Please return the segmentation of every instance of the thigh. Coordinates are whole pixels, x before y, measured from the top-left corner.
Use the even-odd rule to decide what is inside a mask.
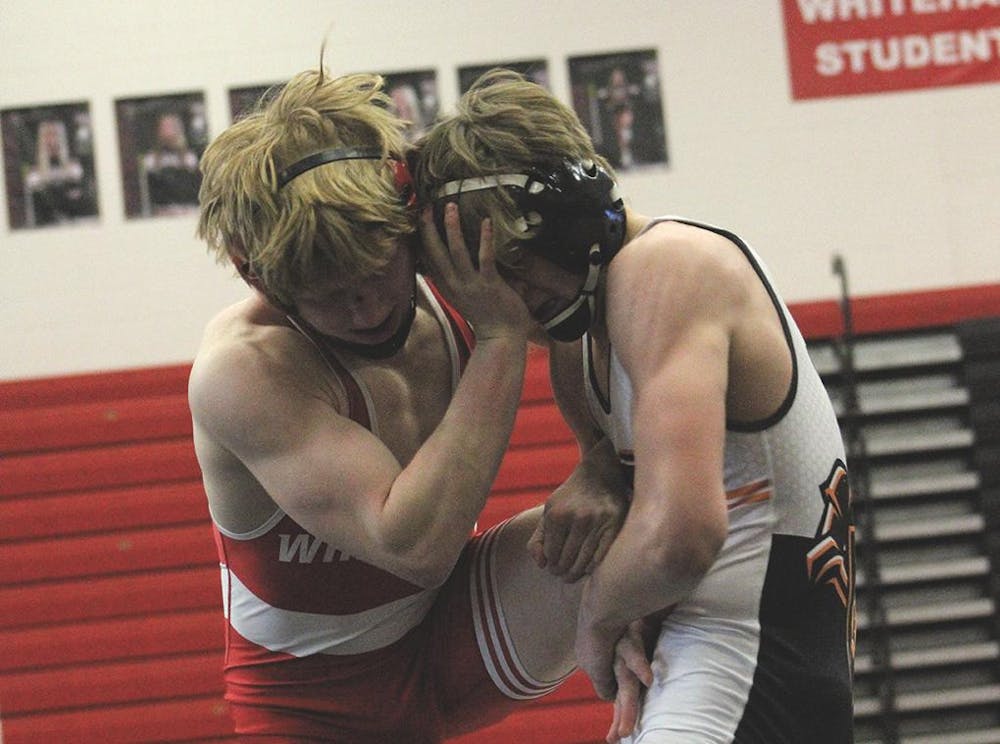
[[[686,623],[670,616],[665,620],[652,660],[654,683],[646,692],[635,737],[630,740],[633,744],[678,744],[695,741],[706,744],[721,744],[731,742],[744,711],[754,672],[757,645],[753,627],[701,617]]]
[[[578,613],[584,581],[569,584],[537,566],[527,549],[527,543],[542,516],[542,506],[520,513],[509,521],[496,539],[491,586],[484,580],[480,582],[480,592],[491,596],[502,612],[506,644],[518,660],[522,671],[540,686],[558,685],[576,668],[574,649]],[[497,635],[501,630],[490,627]]]
[[[452,733],[474,729],[505,717],[522,701],[532,700],[553,690],[574,670],[573,646],[580,587],[568,587],[533,564],[525,546],[541,513],[540,509],[526,512],[477,536],[469,543],[449,581],[443,586],[434,610],[433,635],[430,649],[435,666],[435,691]]]

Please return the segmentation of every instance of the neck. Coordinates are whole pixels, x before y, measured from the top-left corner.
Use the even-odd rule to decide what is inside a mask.
[[[630,242],[642,232],[652,220],[652,218],[642,214],[637,213],[626,206],[625,210],[626,216],[626,231],[624,244]]]

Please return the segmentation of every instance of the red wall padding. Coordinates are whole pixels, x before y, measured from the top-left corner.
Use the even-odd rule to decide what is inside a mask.
[[[188,365],[0,383],[0,716],[5,744],[35,742],[234,741],[221,691],[222,633],[219,574],[193,447],[186,398]],[[552,401],[545,354],[531,356],[512,443],[479,524],[484,527],[538,503],[569,474],[577,456],[575,444]],[[612,716],[608,705],[595,700],[588,682],[579,672],[551,697],[529,705],[500,724],[453,740],[453,744],[506,744],[513,741],[567,744],[601,741]],[[856,299],[852,304],[856,333],[945,325],[968,318],[1000,315],[1000,284],[979,287]],[[792,310],[808,338],[831,337],[841,333],[840,311],[834,301],[793,306]]]

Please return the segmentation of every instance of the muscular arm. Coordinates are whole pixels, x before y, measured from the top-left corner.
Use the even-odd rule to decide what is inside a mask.
[[[606,696],[614,691],[610,670],[611,647],[630,621],[677,603],[695,587],[713,563],[728,531],[726,505],[722,478],[726,395],[731,317],[739,311],[739,293],[724,263],[698,243],[663,244],[649,239],[622,255],[609,287],[609,333],[633,385],[633,430],[636,467],[632,505],[620,534],[592,576],[583,601],[578,649],[599,693]]]
[[[485,500],[509,436],[520,391],[523,368],[523,340],[499,337],[478,343],[451,404],[440,423],[405,467],[374,434],[342,415],[329,392],[321,388],[322,371],[301,355],[265,353],[259,347],[242,345],[220,348],[199,359],[191,377],[191,406],[196,425],[240,460],[277,504],[311,533],[335,547],[420,585],[431,586],[443,582],[455,561]],[[280,343],[291,347],[302,342],[288,330]]]
[[[544,515],[527,545],[538,566],[572,584],[590,573],[603,558],[621,526],[627,509],[631,489],[612,444],[595,425],[587,408],[582,375],[581,341],[570,343],[548,343],[550,377],[556,402],[565,420],[574,434],[580,449],[580,461],[568,479],[546,500]]]
[[[436,586],[447,578],[482,508],[508,441],[522,388],[529,318],[521,300],[495,275],[489,250],[483,253],[482,269],[475,274],[463,245],[452,250],[459,263],[446,278],[464,305],[472,306],[474,298],[461,295],[462,291],[474,292],[483,305],[476,318],[477,343],[455,393],[440,421],[407,461],[401,463],[381,440],[343,415],[342,406],[322,383],[328,378],[320,361],[299,335],[279,324],[257,329],[246,338],[226,338],[210,345],[193,369],[190,400],[196,425],[221,447],[231,452],[284,511],[317,537],[343,551],[422,586]],[[414,400],[413,406],[427,406],[426,401]]]

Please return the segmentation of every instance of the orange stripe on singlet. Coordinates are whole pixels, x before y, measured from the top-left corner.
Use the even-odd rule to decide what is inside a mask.
[[[727,508],[730,509],[749,504],[758,503],[769,500],[773,493],[770,480],[765,478],[745,484],[732,490],[727,491],[726,495],[727,499]]]

